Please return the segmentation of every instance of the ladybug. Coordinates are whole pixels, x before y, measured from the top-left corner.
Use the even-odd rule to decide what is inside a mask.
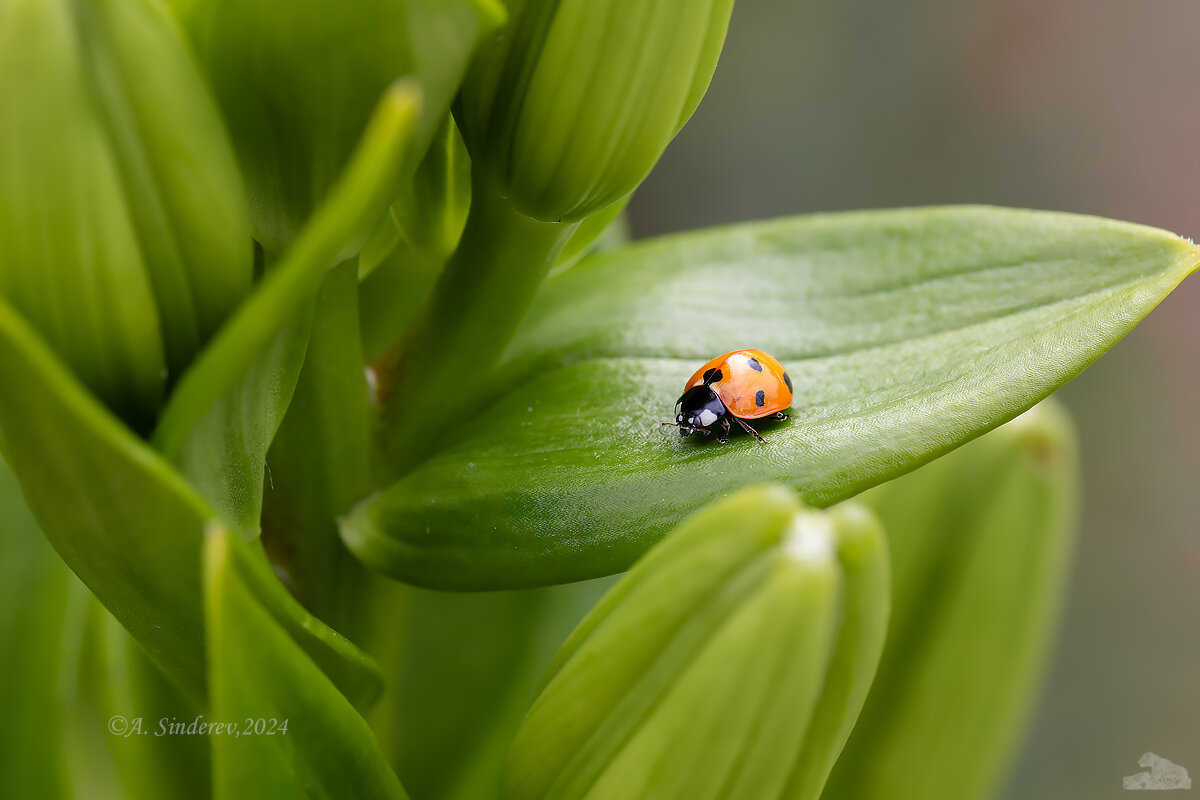
[[[685,437],[697,432],[709,435],[713,426],[717,428],[717,442],[727,443],[732,419],[761,443],[766,442],[746,421],[770,416],[780,420],[789,418],[782,411],[791,406],[793,398],[793,382],[781,364],[772,356],[760,350],[745,349],[732,351],[711,360],[699,368],[688,381],[676,405],[676,422],[662,424],[676,426]]]

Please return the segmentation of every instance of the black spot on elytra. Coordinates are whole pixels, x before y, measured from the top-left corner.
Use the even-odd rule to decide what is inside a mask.
[[[763,407],[765,404],[765,392],[762,390],[758,390],[755,395],[755,403],[757,407]]]
[[[719,369],[711,368],[703,374],[703,378],[705,385],[707,385],[722,380],[723,376],[722,372]]]
[[[755,371],[762,372],[762,367],[759,361],[752,357],[747,357],[747,362],[750,367]]]
[[[783,379],[789,391],[794,393],[793,385],[789,375],[785,370],[783,375]]]

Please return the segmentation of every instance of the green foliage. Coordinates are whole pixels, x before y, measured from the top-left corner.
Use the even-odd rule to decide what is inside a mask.
[[[201,529],[210,514],[194,492],[163,459],[130,432],[67,373],[24,322],[0,302],[0,368],[9,384],[21,390],[0,392],[0,424],[9,460],[41,529],[74,572],[147,649],[153,658],[196,697],[203,696],[204,673],[198,563]]]
[[[340,5],[335,14],[322,0],[171,0],[215,89],[248,183],[256,239],[270,252],[283,253],[300,233],[312,213],[320,207],[345,168],[380,95],[399,76],[418,75],[426,104],[407,153],[412,168],[424,153],[450,105],[477,42],[504,19],[497,0],[358,0]],[[354,255],[362,238],[341,244],[340,259]],[[402,184],[395,180],[391,185],[393,195]]]
[[[744,225],[642,243],[590,258],[547,282],[506,356],[498,376],[441,437],[441,451],[358,508],[343,522],[343,537],[367,564],[409,582],[444,588],[501,588],[578,580],[624,569],[692,509],[731,488],[762,480],[785,481],[818,506],[838,501],[932,459],[1035,404],[1101,356],[1198,264],[1192,244],[1155,229],[1081,216],[984,208],[944,208],[827,215]],[[797,388],[790,422],[770,426],[765,448],[744,436],[723,447],[680,438],[657,424],[673,419],[673,401],[696,366],[713,355],[743,346],[761,347],[782,360]]]
[[[94,703],[83,724],[107,730],[107,741],[101,742],[113,756],[121,789],[119,796],[135,800],[156,800],[165,796],[200,800],[211,796],[211,762],[208,744],[203,737],[161,735],[162,725],[181,721],[187,724],[207,711],[202,705],[187,700],[147,656],[145,652],[112,615],[92,599],[87,612],[81,674],[81,691],[89,693]],[[91,786],[89,776],[80,772],[81,785]]]
[[[390,473],[402,472],[434,450],[444,435],[438,427],[452,423],[459,415],[469,414],[480,391],[547,274],[574,233],[578,225],[537,221],[516,211],[476,165],[473,169],[470,212],[456,251],[440,275],[433,292],[402,335],[379,362],[379,394],[386,465]]]
[[[889,584],[883,535],[875,520],[861,508],[846,505],[826,515],[804,508],[790,490],[769,486],[745,490],[691,517],[668,539],[648,553],[597,605],[558,652],[543,681],[543,688],[512,744],[502,790],[504,799],[544,798],[767,797],[815,798],[854,721],[874,673],[886,629]]]
[[[192,424],[211,434],[204,422],[236,410],[235,422],[260,430],[286,407],[292,388],[279,386],[269,370],[245,372],[265,348],[269,357],[282,327],[311,302],[311,284],[319,284],[334,253],[370,217],[385,206],[390,196],[385,188],[404,162],[401,148],[413,121],[415,102],[410,89],[396,85],[385,96],[360,149],[330,201],[281,265],[221,332],[175,391],[156,432],[158,450],[210,468],[197,474],[194,487],[84,389],[18,314],[0,302],[0,372],[21,391],[0,394],[0,429],[6,452],[42,529],[70,567],[193,699],[205,696],[205,680],[199,563],[201,535],[205,524],[217,516],[197,492],[208,496],[219,511],[244,523],[245,515],[228,512],[235,500],[257,511],[269,433],[249,438],[230,420],[221,433],[191,445]],[[336,666],[335,681],[357,700],[379,691],[356,657]],[[303,633],[314,650],[332,646],[320,624]],[[207,459],[188,455],[203,447]]]
[[[174,24],[158,3],[146,0],[95,3],[51,0],[0,3],[0,116],[7,121],[0,142],[0,241],[0,295],[27,319],[88,387],[135,424],[143,425],[161,405],[166,390],[250,287],[252,251],[243,189],[219,116]]]
[[[1090,217],[993,208],[949,207],[810,216],[727,227],[627,245],[621,210],[708,86],[728,23],[730,0],[511,0],[350,0],[335,6],[313,0],[0,0],[0,457],[0,650],[0,686],[12,733],[0,739],[0,797],[408,797],[436,800],[561,797],[883,798],[901,784],[930,798],[983,796],[1001,777],[1038,684],[1069,556],[1076,460],[1068,422],[1041,401],[1102,355],[1200,264],[1200,248],[1160,230]],[[764,446],[743,435],[723,446],[662,428],[686,377],[709,357],[739,347],[765,348],[785,363],[797,391],[789,422],[763,422]],[[220,723],[203,739],[122,734],[120,720]],[[619,582],[571,584],[631,569]]]
[[[263,539],[269,549],[281,540],[287,543],[287,552],[275,554],[276,567],[292,578],[290,582],[306,606],[342,630],[359,615],[351,585],[362,581],[362,568],[348,554],[337,537],[334,519],[349,509],[368,487],[370,422],[367,404],[367,388],[363,369],[357,310],[358,275],[353,262],[337,266],[327,275],[316,302],[313,327],[299,383],[288,407],[288,414],[271,447],[267,461],[271,476],[263,514]]]
[[[170,398],[151,439],[156,448],[172,459],[233,528],[252,538],[257,532],[266,452],[295,387],[310,330],[314,297],[341,248],[365,232],[388,204],[391,188],[406,164],[404,154],[420,104],[418,91],[410,84],[396,83],[383,95],[348,167],[324,204],[285,256],[191,368]]]
[[[258,565],[242,542],[229,532],[215,527],[207,533],[204,549],[204,595],[210,663],[211,711],[213,722],[231,724],[234,730],[212,734],[214,796],[222,800],[248,797],[381,798],[401,799],[407,796],[379,751],[365,721],[330,680],[328,667],[314,661],[271,605],[275,601],[264,596]]]
[[[21,391],[0,393],[0,430],[4,430],[7,454],[38,523],[68,565],[194,701],[203,698],[206,686],[199,562],[203,528],[215,516],[157,454],[131,434],[57,365],[28,329],[0,304],[0,369],[22,387]],[[286,625],[325,666],[346,694],[366,703],[378,692],[377,675],[356,650],[300,609],[268,571],[258,575],[264,596],[276,597],[280,624]],[[70,503],[60,501],[63,490],[71,497]]]
[[[511,18],[503,33],[484,47],[463,87],[458,115],[471,153],[517,210],[541,221],[578,220],[615,203],[636,188],[695,109],[706,90],[723,43],[733,0],[670,0],[648,3],[637,0],[613,0],[601,4],[587,0],[511,1]]]
[[[62,633],[70,611],[71,575],[39,533],[37,524],[22,500],[16,480],[5,464],[0,460],[0,643],[0,698],[9,720],[21,725],[20,736],[5,739],[0,751],[0,797],[39,797],[51,800],[71,797],[64,739],[67,702],[62,689],[64,665],[68,660],[69,643]]]
[[[1011,760],[1029,715],[1063,597],[1079,501],[1077,456],[1073,430],[1062,409],[1050,402],[1035,407],[1010,423],[915,472],[865,493],[861,500],[876,512],[889,534],[896,592],[887,645],[867,705],[823,796],[831,800],[881,800],[894,797],[896,786],[928,800],[988,797]]]
[[[373,361],[399,335],[433,286],[441,270],[454,251],[464,228],[471,200],[471,165],[459,132],[451,117],[447,116],[429,151],[418,167],[411,185],[393,204],[389,213],[368,239],[359,257],[360,293],[364,353]]]
[[[413,796],[435,800],[477,800],[497,795],[504,755],[535,695],[539,679],[560,644],[612,582],[598,581],[514,592],[482,593],[449,593],[403,588],[400,602],[388,606],[399,613],[381,632],[393,646],[392,688],[372,714],[381,737],[388,741],[394,764]]]

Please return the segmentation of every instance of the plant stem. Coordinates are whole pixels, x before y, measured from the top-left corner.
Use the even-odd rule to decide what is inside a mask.
[[[578,224],[538,222],[514,210],[507,200],[500,195],[478,168],[472,174],[472,203],[461,243],[440,277],[430,299],[405,332],[377,363],[382,448],[386,471],[400,475],[424,459],[435,447],[442,426],[481,402],[476,395],[518,327],[545,276]]]

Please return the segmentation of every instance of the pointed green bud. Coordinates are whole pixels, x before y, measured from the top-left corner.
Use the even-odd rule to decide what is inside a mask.
[[[464,86],[459,117],[473,159],[481,162],[516,209],[541,221],[577,220],[628,195],[644,179],[705,94],[724,40],[733,0],[522,0],[510,4],[510,23],[476,62]]]
[[[172,19],[155,0],[108,0],[96,4],[62,0],[4,0],[0,12],[0,176],[0,297],[28,320],[86,385],[127,418],[148,418],[158,406],[170,381],[177,376],[251,286],[252,250],[244,192],[224,130],[199,73]]]
[[[1069,563],[1077,501],[1077,460],[1072,426],[1061,408],[1048,400],[993,432],[905,476],[871,490],[861,497],[887,526],[895,583],[892,621],[876,680],[857,724],[822,796],[830,800],[889,800],[901,794],[930,800],[967,800],[992,796],[1015,754],[1036,696],[1061,607]]]
[[[791,490],[769,485],[744,490],[694,515],[651,551],[599,602],[559,651],[509,753],[501,794],[505,800],[588,798],[592,800],[633,800],[657,798],[816,798],[866,694],[884,640],[889,590],[884,541],[873,516],[857,506],[843,506],[828,514],[803,507]]]
[[[413,167],[428,147],[457,90],[477,42],[505,18],[498,0],[348,0],[334,4],[321,0],[171,0],[211,80],[231,130],[238,158],[250,189],[256,237],[269,252],[283,252],[338,180],[379,98],[395,79],[408,76],[419,82],[424,100],[422,115],[409,149]],[[355,254],[361,242],[349,243],[342,257]]]

